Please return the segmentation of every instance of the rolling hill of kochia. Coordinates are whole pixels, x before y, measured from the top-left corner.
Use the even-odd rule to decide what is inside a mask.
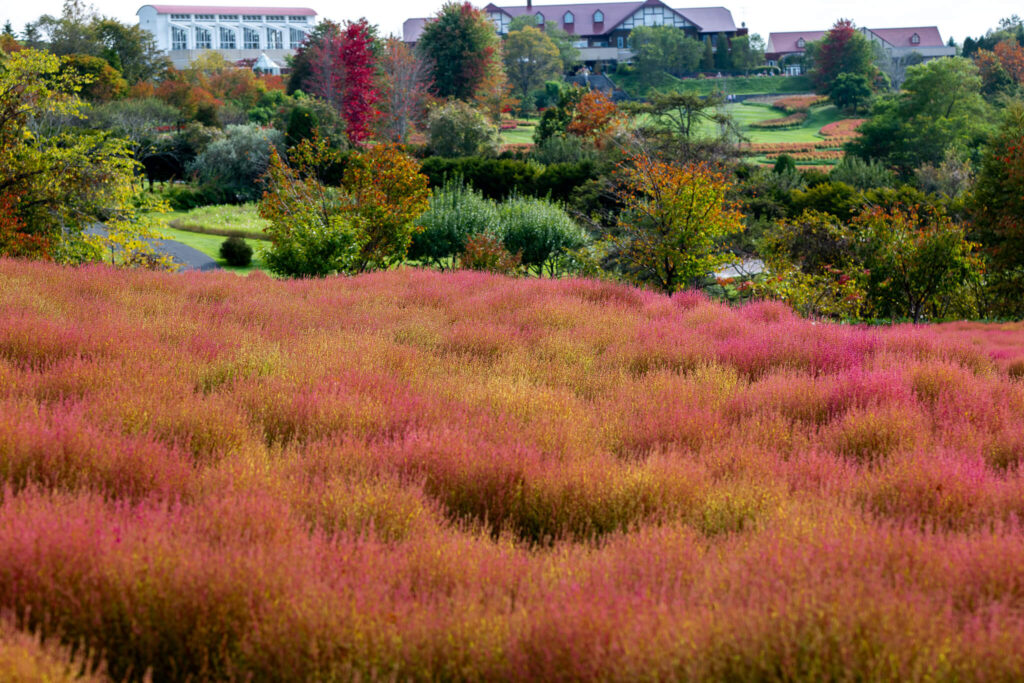
[[[444,274],[407,268],[352,278],[279,281],[257,274],[168,274],[0,260],[0,670],[72,678],[84,657],[101,663],[93,678],[300,680],[363,679],[611,680],[660,679],[1013,679],[1024,667],[1024,474],[1024,324],[879,328],[815,324],[772,302],[731,309],[692,292],[669,297],[600,281],[515,279],[465,272]]]

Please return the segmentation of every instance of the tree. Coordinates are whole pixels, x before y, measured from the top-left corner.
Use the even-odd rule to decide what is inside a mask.
[[[758,34],[750,35],[735,36],[731,41],[733,67],[748,73],[750,69],[759,66],[764,63],[764,41]]]
[[[65,0],[60,18],[46,14],[26,26],[26,34],[32,33],[42,45],[32,44],[32,47],[44,47],[56,56],[64,56],[72,54],[81,54],[99,56],[103,49],[96,32],[95,23],[98,18],[93,9],[80,0]]]
[[[490,63],[497,59],[499,42],[493,25],[484,13],[473,8],[470,3],[446,2],[436,16],[425,25],[417,46],[430,71],[434,94],[443,98],[452,97],[468,101],[476,94],[487,75]]]
[[[971,204],[974,232],[987,250],[996,269],[1005,270],[1024,268],[1024,104],[1018,101],[1007,107],[999,129],[988,144],[976,182]]]
[[[132,261],[134,255],[153,251],[141,238],[151,234],[137,211],[134,182],[137,165],[132,158],[126,141],[110,134],[65,126],[50,134],[38,126],[40,121],[54,117],[82,118],[85,105],[76,94],[81,86],[80,77],[71,70],[61,70],[58,57],[30,49],[0,56],[0,214],[0,252],[73,263],[102,259],[107,254],[123,263]],[[105,234],[89,234],[85,231],[102,221],[107,229]]]
[[[830,99],[837,108],[849,110],[855,113],[861,107],[870,99],[872,92],[869,81],[864,74],[854,73],[841,73],[836,78],[829,93]]]
[[[164,76],[171,66],[169,58],[159,49],[152,34],[137,25],[127,25],[111,18],[99,18],[92,23],[98,41],[102,48],[100,55],[121,72],[122,77],[130,85]]]
[[[72,71],[79,77],[82,84],[80,93],[83,98],[92,102],[107,102],[121,97],[127,92],[127,84],[118,71],[102,58],[83,54],[68,55],[62,60],[61,67],[62,71]]]
[[[730,71],[733,66],[730,51],[730,41],[724,32],[719,32],[715,38],[715,54],[714,56],[715,68],[721,71]]]
[[[317,90],[326,90],[330,82],[314,83],[314,64],[320,60],[329,59],[331,55],[336,53],[336,49],[332,49],[330,45],[333,41],[340,39],[341,31],[340,24],[326,20],[319,23],[307,34],[291,60],[292,71],[289,77],[286,93],[290,95],[298,91],[308,94],[318,94]]]
[[[414,221],[428,209],[430,195],[427,177],[421,173],[419,163],[393,145],[381,144],[353,154],[350,158],[341,184],[347,195],[347,216],[352,225],[361,235],[361,247],[356,262],[357,272],[375,269],[385,269],[401,262],[406,256],[414,230]]]
[[[284,163],[277,152],[273,150],[265,179],[266,189],[259,205],[259,214],[270,222],[265,231],[270,240],[270,247],[263,252],[263,260],[271,271],[279,275],[293,277],[322,277],[335,273],[354,272],[365,239],[347,219],[345,198],[339,189],[326,186],[316,178],[316,168],[336,162],[339,154],[323,140],[314,138],[300,143],[292,152],[293,168]]]
[[[818,43],[812,44],[808,52],[813,61],[812,75],[818,92],[829,93],[835,80],[841,73],[862,74],[872,83],[876,73],[874,50],[870,42],[856,29],[850,20],[840,18]]]
[[[700,63],[702,52],[702,47],[699,41],[686,36],[684,32],[672,26],[642,26],[634,29],[629,36],[630,46],[635,54],[634,59],[638,71],[649,80],[663,72],[678,77],[691,73],[697,69]]]
[[[520,30],[509,32],[503,46],[503,57],[507,76],[525,108],[528,101],[530,92],[542,86],[544,82],[560,75],[563,67],[558,49],[550,39],[542,32],[533,27],[528,26]]]
[[[569,69],[580,62],[580,50],[573,45],[578,38],[559,28],[558,24],[552,21],[547,21],[543,27],[543,32],[557,48],[563,65],[563,69]],[[509,25],[509,32],[520,30],[528,26],[537,29],[536,15],[525,14],[513,18]]]
[[[981,93],[984,97],[993,99],[1003,95],[1011,96],[1016,90],[1018,86],[1011,75],[1006,70],[995,53],[987,50],[980,50],[975,53],[974,62],[978,68],[980,77],[982,82]]]
[[[567,128],[567,132],[578,137],[584,138],[599,146],[603,140],[616,130],[621,122],[620,114],[615,103],[599,91],[589,91],[583,95],[576,107],[571,120]]]
[[[189,167],[203,183],[216,187],[237,202],[253,201],[260,196],[257,181],[266,171],[274,152],[283,149],[284,143],[283,135],[275,129],[262,129],[254,124],[228,126],[224,137],[211,143]]]
[[[676,166],[657,161],[645,156],[637,156],[619,167],[617,197],[624,207],[619,222],[620,234],[609,239],[618,250],[628,278],[641,283],[649,283],[668,294],[693,285],[697,279],[711,272],[729,260],[729,256],[717,253],[716,240],[743,229],[742,216],[726,201],[731,184],[724,174],[705,163],[692,163]]]
[[[496,150],[498,139],[498,130],[478,111],[464,102],[454,101],[433,108],[428,115],[428,145],[432,153],[439,156],[450,157],[471,156],[493,154]]]
[[[700,69],[705,72],[713,71],[714,67],[714,51],[711,43],[711,39],[709,35],[705,35],[703,42],[703,52],[700,63]]]
[[[661,93],[652,91],[646,102],[626,102],[621,107],[624,111],[637,117],[643,123],[637,127],[637,132],[645,141],[655,146],[663,156],[686,162],[712,158],[722,158],[734,154],[734,140],[739,137],[738,128],[724,107],[724,96],[717,94],[703,97],[695,93]]]
[[[346,123],[346,132],[351,142],[361,142],[369,137],[371,126],[378,113],[374,106],[381,96],[375,83],[376,71],[373,31],[364,18],[356,22],[347,22],[343,27],[325,26],[314,42],[304,43],[302,50],[303,75],[302,84],[309,92],[331,103],[339,112]]]
[[[914,210],[887,210],[878,207],[864,211],[854,222],[864,266],[869,274],[867,292],[874,314],[893,318],[908,317],[917,323],[925,316],[944,317],[951,308],[965,308],[965,287],[980,280],[982,264],[975,252],[975,245],[967,240],[963,228],[941,214],[921,216]]]
[[[858,128],[859,138],[847,145],[848,152],[865,159],[875,159],[897,169],[906,177],[924,163],[939,164],[951,147],[966,150],[979,149],[989,130],[990,109],[981,96],[981,79],[976,66],[968,59],[952,57],[930,61],[908,69],[903,93],[894,98],[886,98],[876,102],[867,121]]]
[[[406,142],[416,123],[422,120],[428,95],[427,69],[422,60],[400,39],[390,38],[385,43],[380,65],[382,77],[382,97],[383,107],[378,126],[384,138],[397,143]]]

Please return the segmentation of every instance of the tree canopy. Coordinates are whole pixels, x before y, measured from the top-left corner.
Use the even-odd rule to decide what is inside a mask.
[[[434,95],[444,98],[453,97],[464,100],[472,99],[480,89],[489,72],[489,64],[498,58],[499,42],[492,23],[484,13],[474,8],[470,3],[447,2],[441,9],[436,17],[428,21],[417,44],[417,48],[429,67]]]

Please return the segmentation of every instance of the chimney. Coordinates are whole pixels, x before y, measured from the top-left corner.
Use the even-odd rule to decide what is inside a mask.
[[[527,0],[526,7],[528,11],[532,10],[532,0]]]

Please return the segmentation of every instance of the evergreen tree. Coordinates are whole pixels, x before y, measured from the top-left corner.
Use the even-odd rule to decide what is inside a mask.
[[[710,71],[714,69],[714,56],[710,36],[704,36],[704,52],[700,64],[700,69],[703,71]]]
[[[719,32],[716,37],[715,41],[716,45],[716,50],[714,56],[714,67],[720,71],[730,71],[732,68],[732,59],[730,53],[730,47],[728,38],[724,32]]]

